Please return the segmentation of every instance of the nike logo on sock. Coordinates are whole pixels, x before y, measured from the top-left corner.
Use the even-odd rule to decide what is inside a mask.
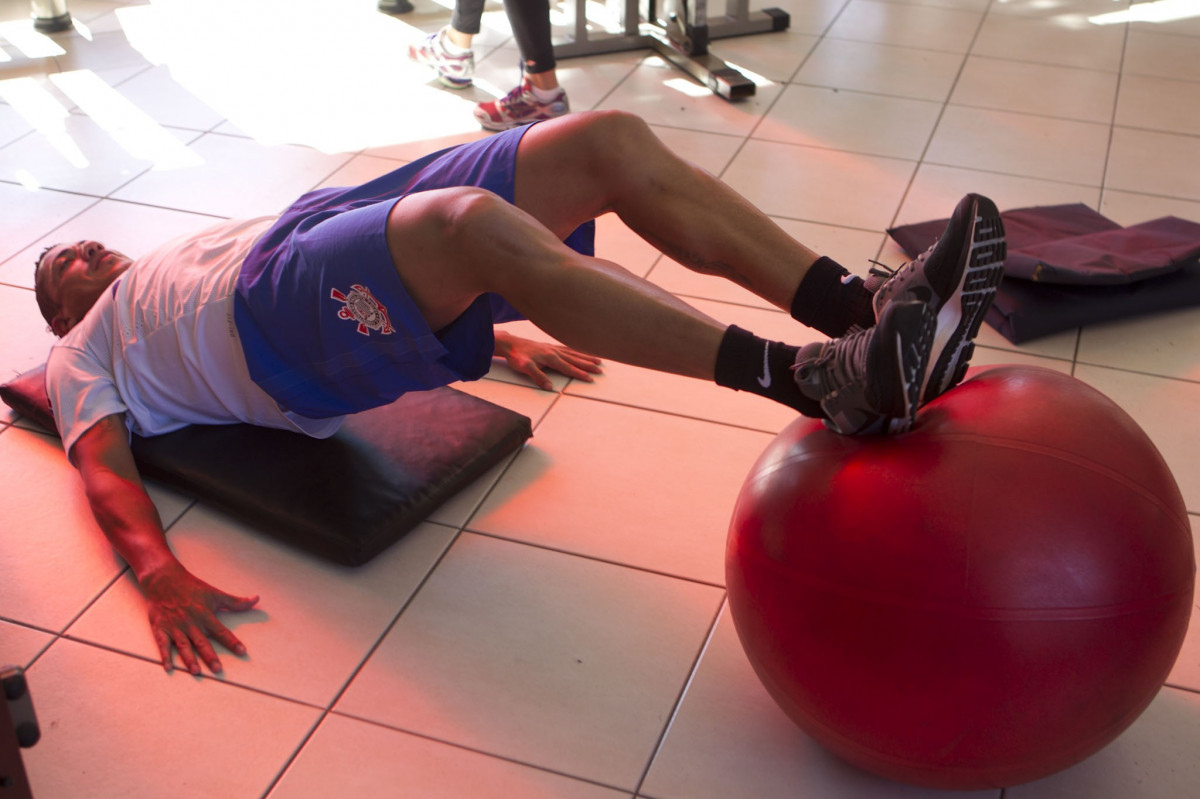
[[[770,387],[772,382],[769,367],[769,350],[770,342],[765,342],[763,354],[763,374],[757,380],[760,386],[765,389]]]

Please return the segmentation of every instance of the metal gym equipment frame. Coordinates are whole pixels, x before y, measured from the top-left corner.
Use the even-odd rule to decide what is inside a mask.
[[[35,30],[45,33],[59,32],[64,31],[73,27],[72,18],[67,8],[67,0],[31,0],[31,15]]]
[[[731,101],[754,96],[755,83],[707,51],[709,42],[716,39],[786,30],[790,24],[790,14],[777,8],[769,8],[756,12],[748,12],[749,0],[727,0],[726,14],[711,24],[707,14],[707,0],[664,0],[661,16],[655,0],[609,0],[611,4],[624,3],[621,9],[622,31],[588,32],[586,12],[587,0],[575,0],[573,40],[555,45],[554,52],[557,59],[649,48],[708,87],[715,94]]]

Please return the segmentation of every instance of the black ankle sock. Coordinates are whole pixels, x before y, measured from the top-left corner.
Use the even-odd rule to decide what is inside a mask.
[[[822,256],[812,265],[799,286],[793,299],[790,311],[792,318],[831,337],[841,337],[854,325],[867,329],[875,324],[871,293],[866,288],[863,280],[850,272],[830,258]]]
[[[735,326],[729,326],[718,350],[714,381],[719,385],[737,390],[749,391],[787,405],[807,416],[824,418],[820,403],[802,394],[795,381],[792,370],[798,348],[779,342],[765,340]]]

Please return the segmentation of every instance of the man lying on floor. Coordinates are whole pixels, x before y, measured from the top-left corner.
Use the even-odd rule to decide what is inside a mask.
[[[917,408],[962,380],[979,326],[1000,278],[1003,242],[997,209],[985,197],[964,197],[939,243],[904,269],[862,280],[798,243],[729,187],[673,155],[638,117],[620,112],[578,114],[506,132],[428,156],[357,188],[317,190],[303,196],[279,217],[227,222],[172,242],[134,261],[91,240],[52,246],[38,260],[35,287],[41,312],[59,337],[46,365],[47,390],[68,457],[79,470],[97,523],[138,579],[163,665],[171,670],[173,646],[189,671],[222,670],[210,638],[240,656],[247,650],[215,613],[250,609],[258,597],[235,597],[197,579],[173,556],[129,450],[129,433],[151,436],[192,424],[252,423],[322,437],[332,435],[345,416],[393,401],[402,394],[484,376],[496,355],[547,388],[546,369],[587,380],[603,358],[709,381],[769,397],[846,434],[897,433],[911,427]],[[590,220],[610,210],[640,236],[686,267],[735,281],[832,339],[797,348],[724,325],[615,264],[592,256]],[[528,318],[564,346],[539,344],[492,330],[496,322]]]

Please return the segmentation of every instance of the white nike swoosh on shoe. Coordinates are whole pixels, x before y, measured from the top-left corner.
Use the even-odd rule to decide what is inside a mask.
[[[765,389],[770,387],[772,382],[769,370],[769,363],[768,356],[770,343],[766,342],[764,346],[763,361],[763,374],[757,380],[760,386]]]

